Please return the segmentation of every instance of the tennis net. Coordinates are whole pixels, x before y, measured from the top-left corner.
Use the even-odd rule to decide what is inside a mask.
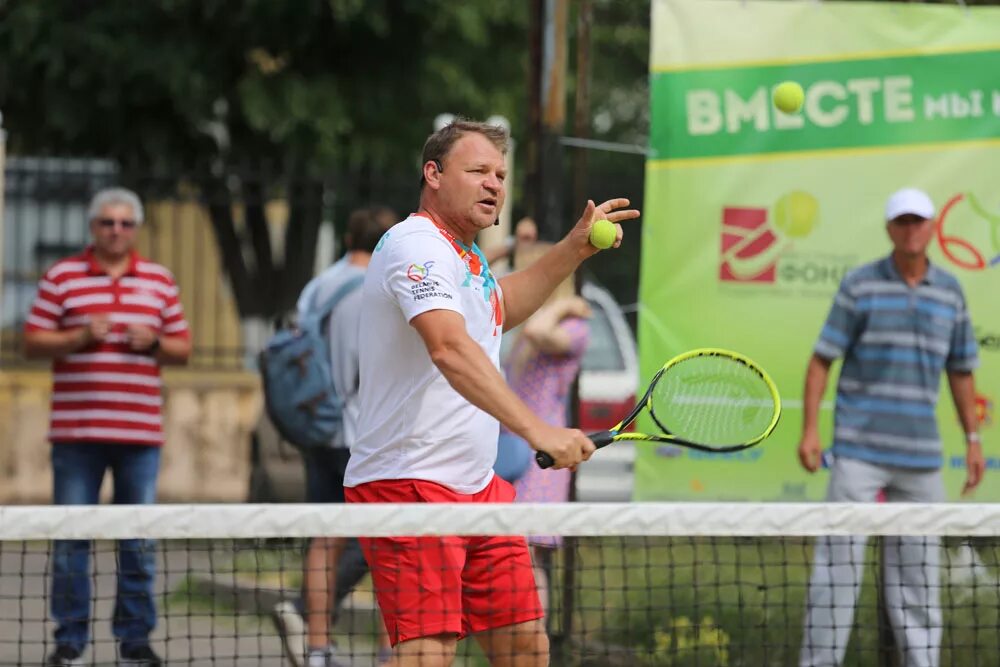
[[[537,566],[548,582],[545,625],[553,665],[720,666],[798,665],[804,645],[817,662],[832,654],[835,634],[842,632],[844,665],[1000,665],[1000,506],[973,504],[580,504],[536,505],[187,505],[0,508],[0,665],[40,665],[56,647],[52,609],[77,610],[68,625],[85,633],[83,664],[119,665],[116,635],[155,621],[150,644],[168,665],[303,665],[304,636],[296,600],[301,594],[305,546],[313,536],[524,536],[550,544],[557,535],[560,548],[537,550]],[[340,561],[346,595],[334,613],[335,665],[377,665],[382,657],[381,620],[363,560],[349,548]],[[144,606],[132,582],[116,605],[116,569],[154,562],[153,610]],[[488,665],[476,640],[460,642],[455,665]],[[60,589],[67,598],[56,601],[53,574],[60,560],[64,580]],[[817,545],[822,545],[831,567],[814,569]],[[853,575],[860,577],[855,615],[844,614],[854,597]],[[500,572],[485,577],[499,587],[508,579]],[[274,618],[286,632],[293,656],[283,643]],[[80,569],[80,552],[93,554],[85,571]],[[503,590],[492,590],[485,601],[506,599]],[[810,577],[826,585],[809,594]],[[892,618],[901,619],[902,633],[891,632]],[[543,664],[525,656],[509,664]],[[71,597],[92,590],[90,603]]]

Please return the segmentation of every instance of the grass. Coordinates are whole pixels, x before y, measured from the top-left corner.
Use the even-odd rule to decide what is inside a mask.
[[[644,541],[608,539],[580,541],[576,554],[577,590],[573,613],[574,640],[562,664],[602,665],[625,664],[670,667],[693,665],[725,667],[796,665],[798,656],[812,548],[807,541],[739,538],[725,542],[678,537]],[[1000,665],[1000,649],[996,640],[1000,619],[998,590],[995,586],[947,586],[943,588],[944,632],[941,664],[968,665]],[[874,547],[869,544],[863,585],[845,665],[852,667],[877,664],[879,622],[874,572]],[[564,568],[554,569],[554,599],[559,602]],[[989,571],[996,575],[995,550],[982,550]],[[557,604],[552,616],[558,633],[561,610]]]

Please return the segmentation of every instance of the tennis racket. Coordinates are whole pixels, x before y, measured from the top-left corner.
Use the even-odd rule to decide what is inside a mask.
[[[750,359],[736,352],[714,348],[703,348],[687,352],[671,359],[655,374],[645,394],[625,419],[610,430],[588,435],[598,449],[621,440],[663,442],[708,452],[723,453],[745,450],[761,442],[771,434],[779,421],[781,405],[777,388],[766,372]],[[623,432],[645,409],[660,432],[654,433]],[[534,457],[541,468],[551,468],[555,461],[546,452],[538,451]]]

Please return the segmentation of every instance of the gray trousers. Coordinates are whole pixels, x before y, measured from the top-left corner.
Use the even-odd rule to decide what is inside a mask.
[[[939,603],[940,542],[936,537],[887,537],[884,541],[884,592],[888,615],[905,667],[938,667],[942,632],[942,616]],[[802,648],[799,667],[838,667],[844,659],[862,579],[866,536],[819,537],[815,545],[813,571],[810,580]],[[944,490],[940,470],[926,471],[880,466],[853,459],[837,458],[832,467],[827,496],[829,502],[874,502],[878,492],[884,488],[888,502],[939,502],[944,500]]]

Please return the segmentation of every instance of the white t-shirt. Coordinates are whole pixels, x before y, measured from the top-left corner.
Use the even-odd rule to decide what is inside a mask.
[[[496,419],[471,404],[454,389],[431,360],[423,340],[409,322],[420,313],[443,309],[463,314],[469,336],[480,345],[495,366],[499,366],[502,319],[500,288],[477,247],[465,247],[425,216],[413,215],[390,229],[378,244],[367,273],[363,290],[364,305],[361,318],[360,381],[358,430],[345,476],[345,486],[350,487],[377,480],[396,479],[418,479],[438,482],[466,495],[480,491],[492,480],[499,426]]]
[[[336,441],[331,444],[335,447],[348,447],[356,438],[359,408],[357,399],[359,379],[358,371],[360,315],[363,305],[362,288],[358,287],[344,296],[331,312],[326,331],[329,342],[332,378],[336,392],[344,401],[343,427]],[[303,319],[311,308],[318,307],[326,300],[330,298],[347,282],[365,273],[365,269],[351,264],[346,257],[330,266],[306,285],[297,303],[299,320]]]

